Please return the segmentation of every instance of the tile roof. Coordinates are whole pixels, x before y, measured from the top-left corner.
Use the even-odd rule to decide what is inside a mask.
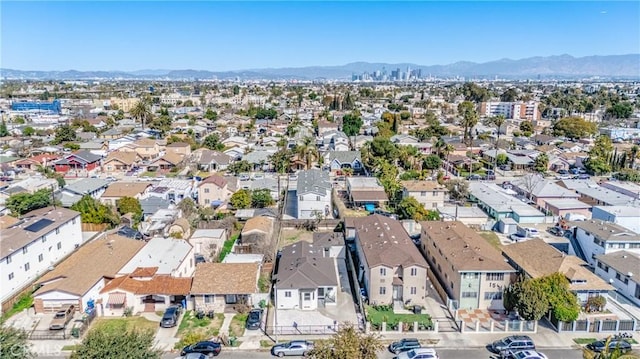
[[[152,185],[147,182],[112,182],[106,190],[101,197],[104,198],[113,197],[117,198],[126,197],[133,197],[142,193],[149,187]]]
[[[37,296],[52,291],[60,291],[82,296],[104,277],[113,279],[118,271],[145,246],[145,242],[131,239],[117,235],[110,235],[90,242],[84,245],[55,267],[55,269],[43,275],[36,283],[44,285],[33,294]]]
[[[103,162],[105,164],[111,161],[118,161],[126,165],[132,165],[137,161],[141,159],[137,152],[115,151],[108,154],[106,158]]]
[[[146,280],[139,280],[135,279],[130,276],[124,276],[113,279],[100,291],[101,294],[116,290],[123,290],[138,295],[144,295],[148,294],[159,295],[186,295],[190,293],[192,282],[192,278],[180,278],[163,275],[158,275]]]
[[[574,283],[570,284],[570,290],[612,290],[614,288],[589,270],[587,263],[575,256],[566,254],[558,250],[554,247],[546,243],[541,239],[533,239],[512,244],[502,247],[503,254],[530,276],[534,278],[542,277],[548,275],[558,272],[562,273],[571,281],[585,281],[582,283]]]
[[[351,191],[351,196],[354,202],[378,201],[388,201],[387,195],[383,188],[379,190],[357,190]]]
[[[191,294],[250,294],[258,292],[257,286],[260,264],[256,263],[200,263],[196,268],[193,279]]]
[[[385,265],[390,267],[418,265],[428,269],[428,264],[412,241],[399,221],[380,215],[375,214],[365,217],[352,219],[356,231],[356,235],[359,240],[363,253],[370,268],[381,265]]]

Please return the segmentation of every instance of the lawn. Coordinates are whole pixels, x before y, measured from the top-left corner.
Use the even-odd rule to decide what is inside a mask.
[[[479,231],[481,232],[476,232],[481,236],[490,244],[494,247],[499,250],[501,250],[501,246],[502,246],[499,238],[496,233],[489,231]]]
[[[432,326],[431,316],[427,314],[397,314],[388,306],[366,306],[368,320],[375,328],[380,328],[382,322],[387,322],[387,328],[394,328],[399,322],[411,324],[417,322],[422,326],[427,327]]]
[[[201,332],[206,335],[212,337],[218,336],[220,328],[224,320],[224,314],[220,313],[216,313],[213,319],[205,316],[201,319],[196,318],[194,311],[187,311],[184,315],[179,327],[177,334],[179,336],[183,336],[190,332]]]
[[[248,315],[246,314],[236,314],[232,319],[229,329],[229,336],[232,337],[238,337],[243,335],[245,330],[245,326]]]
[[[577,344],[582,345],[589,344],[598,340],[595,338],[574,338],[573,341]]]
[[[25,293],[19,297],[18,301],[14,303],[11,309],[2,314],[2,321],[32,306],[33,304],[33,298],[31,293]]]
[[[222,262],[227,255],[231,252],[235,243],[239,236],[239,234],[233,234],[229,239],[224,242],[223,246],[219,255],[219,261]]]
[[[112,332],[124,332],[130,330],[150,330],[154,332],[158,329],[158,322],[150,321],[143,317],[133,316],[134,317],[116,318],[112,318],[104,317],[96,318],[92,326],[92,330],[97,328]]]

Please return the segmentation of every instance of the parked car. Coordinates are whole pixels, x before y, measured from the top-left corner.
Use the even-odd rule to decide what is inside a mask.
[[[505,171],[510,171],[511,169],[512,168],[508,165],[501,165],[500,164],[499,169]]]
[[[502,353],[501,352],[501,357],[507,359],[548,359],[548,358],[545,354],[538,352],[534,350],[524,350],[522,351],[516,351],[518,352],[509,351]]]
[[[393,359],[437,359],[439,358],[434,348],[417,348],[399,354]]]
[[[182,357],[184,359],[206,359],[208,358],[205,354],[199,353],[189,353]]]
[[[480,175],[476,174],[472,174],[470,175],[465,179],[470,180],[481,180],[484,178]]]
[[[281,357],[286,356],[304,356],[315,347],[313,341],[297,340],[287,342],[274,345],[271,349],[271,354],[275,356]]]
[[[209,341],[203,341],[184,347],[181,352],[181,356],[185,356],[191,353],[198,353],[206,355],[210,357],[219,355],[221,351],[221,344],[217,342]]]
[[[178,306],[172,305],[167,308],[164,313],[162,319],[160,323],[160,326],[164,328],[168,328],[176,326],[177,324],[180,312],[180,308]]]
[[[631,351],[631,344],[625,340],[619,340],[613,339],[609,341],[608,347],[610,351],[617,349],[621,352],[624,353]],[[606,346],[606,341],[600,340],[586,345],[589,350],[596,352],[603,352]]]
[[[246,323],[246,329],[252,330],[256,330],[260,328],[261,326],[263,310],[261,309],[253,309],[249,312],[248,317]]]
[[[577,178],[578,179],[584,180],[592,178],[589,176],[591,175],[585,174],[579,174]]]
[[[525,235],[518,233],[514,233],[509,236],[509,239],[515,242],[518,242],[527,240],[527,238]]]
[[[51,330],[61,330],[65,329],[67,325],[72,319],[75,312],[75,305],[64,305],[60,310],[55,313],[54,317],[51,322],[49,328]]]
[[[535,350],[535,345],[533,341],[529,336],[517,335],[512,335],[504,338],[493,342],[490,346],[491,351],[495,353],[501,353],[507,351],[512,351]]]
[[[421,346],[420,342],[415,338],[405,338],[398,341],[394,342],[390,344],[388,348],[390,352],[396,354],[414,349],[420,348]]]
[[[553,226],[555,227],[550,227],[546,230],[551,234],[557,236],[563,236],[564,232],[564,230],[558,227],[557,227]]]

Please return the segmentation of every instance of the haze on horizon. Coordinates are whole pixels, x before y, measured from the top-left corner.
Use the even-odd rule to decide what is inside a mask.
[[[559,1],[555,2],[312,2],[77,2],[2,2],[0,67],[22,70],[80,70],[131,71],[153,69],[191,69],[217,71],[266,68],[343,65],[353,62],[414,63],[420,65],[448,64],[460,61],[484,62],[507,58],[512,59],[567,54],[574,56],[609,55],[640,53],[640,1],[598,2]]]

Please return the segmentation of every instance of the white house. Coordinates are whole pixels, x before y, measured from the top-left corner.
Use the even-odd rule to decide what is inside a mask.
[[[596,263],[596,256],[625,250],[633,253],[640,254],[640,235],[635,233],[615,223],[600,221],[602,220],[593,220],[575,222],[575,237],[579,244],[589,264],[595,267]]]
[[[83,239],[81,228],[80,213],[64,208],[47,207],[27,213],[23,218],[7,228],[0,231],[0,297],[3,303],[29,285],[36,279],[83,244]]]
[[[636,233],[640,233],[640,204],[634,207],[630,206],[594,206],[592,209],[592,218],[598,220],[606,221],[615,223]]]
[[[118,276],[132,274],[139,268],[144,268],[157,267],[156,275],[165,275],[175,277],[191,277],[195,269],[194,247],[187,240],[160,237],[156,237],[151,239],[143,249],[138,253],[118,271]]]
[[[596,256],[596,262],[595,273],[616,288],[616,290],[630,300],[634,302],[636,306],[640,306],[640,258],[638,253],[632,253],[624,250],[602,255]]]
[[[69,184],[60,190],[58,197],[64,207],[70,207],[79,201],[83,196],[88,195],[95,199],[99,199],[106,190],[110,182],[106,180],[97,178],[85,178]]]
[[[224,243],[228,238],[227,230],[223,228],[217,229],[196,229],[189,239],[189,242],[194,248],[195,253],[202,254],[208,257],[213,257],[221,250]]]
[[[297,219],[315,219],[319,216],[328,217],[332,214],[332,204],[331,200],[332,188],[328,173],[323,172],[317,169],[312,169],[299,172],[296,194],[297,200]]]

